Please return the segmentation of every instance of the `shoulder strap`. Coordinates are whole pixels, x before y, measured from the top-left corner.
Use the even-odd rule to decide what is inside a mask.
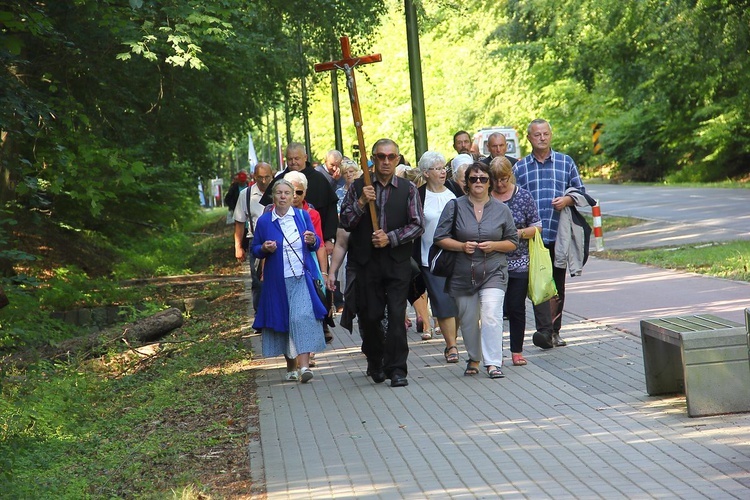
[[[251,234],[254,234],[254,225],[253,221],[250,207],[251,201],[251,192],[252,186],[248,186],[246,193],[246,216],[249,223],[250,231]]]
[[[457,198],[453,198],[454,206],[454,211],[452,225],[451,232],[451,236],[455,239],[456,220],[457,218]]]

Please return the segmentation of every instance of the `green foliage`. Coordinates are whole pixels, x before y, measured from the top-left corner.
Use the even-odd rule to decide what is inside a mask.
[[[514,126],[523,138],[526,125],[534,118],[543,117],[553,124],[553,148],[571,154],[584,171],[605,165],[621,180],[713,181],[746,176],[750,170],[750,91],[745,83],[750,76],[750,12],[746,2],[673,0],[636,2],[577,0],[508,0],[497,2],[472,0],[459,4],[447,1],[420,3],[421,48],[429,147],[452,157],[451,138],[456,130],[501,125]],[[372,51],[383,53],[383,63],[359,69],[366,83],[359,85],[367,143],[385,135],[396,139],[408,159],[413,159],[410,100],[403,13],[399,2],[394,0]],[[322,89],[313,89],[317,100],[312,108],[313,152],[330,149],[333,138],[328,81],[322,82]],[[600,140],[604,155],[592,155],[591,123],[605,124]],[[346,102],[342,100],[346,154],[354,139]]]

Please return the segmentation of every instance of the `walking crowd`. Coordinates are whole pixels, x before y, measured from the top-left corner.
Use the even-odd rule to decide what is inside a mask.
[[[314,378],[315,355],[334,339],[330,329],[336,313],[341,312],[340,324],[352,332],[356,317],[366,363],[366,374],[377,384],[389,379],[391,387],[408,386],[407,303],[416,311],[417,330],[425,341],[442,334],[446,364],[460,362],[457,340],[460,332],[467,355],[464,375],[471,376],[484,372],[491,378],[503,378],[504,319],[508,319],[511,359],[514,366],[526,365],[523,350],[526,326],[526,299],[529,286],[530,240],[541,238],[553,264],[551,273],[558,293],[547,301],[534,305],[535,331],[531,341],[543,350],[567,345],[560,335],[567,274],[578,275],[587,257],[587,235],[574,207],[591,204],[573,158],[551,148],[552,130],[547,120],[535,119],[526,128],[532,152],[519,160],[506,156],[507,142],[503,133],[492,133],[487,140],[489,156],[479,157],[467,132],[456,132],[453,143],[457,156],[448,161],[438,152],[426,151],[412,169],[393,140],[384,137],[373,144],[366,176],[358,163],[332,149],[320,166],[312,167],[303,144],[291,143],[286,148],[286,169],[274,176],[271,165],[260,161],[249,178],[250,183],[237,194],[233,213],[235,258],[250,261],[255,330],[261,333],[264,357],[284,355],[287,366],[286,380],[306,383]],[[430,257],[438,250],[453,253],[453,272],[446,276],[434,270]]]

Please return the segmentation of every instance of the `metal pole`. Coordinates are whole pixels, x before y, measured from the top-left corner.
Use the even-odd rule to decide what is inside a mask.
[[[274,125],[275,134],[274,147],[274,151],[273,155],[269,155],[269,164],[272,158],[276,160],[277,167],[278,171],[281,171],[282,160],[280,156],[280,138],[278,122],[276,106],[275,104],[273,109]]]
[[[415,6],[413,0],[404,0],[407,32],[407,42],[410,78],[411,93],[413,120],[413,131],[414,135],[416,160],[428,149],[426,119],[424,101],[424,94],[422,81],[421,62],[418,31],[418,24]]]
[[[285,115],[286,137],[286,144],[293,142],[291,128],[291,119],[289,107],[289,99],[290,99],[288,86],[285,85],[284,90],[284,109]]]
[[[341,121],[341,116],[339,100],[337,71],[331,71],[332,104],[333,110],[333,119],[335,142],[335,149],[344,154]]]
[[[308,101],[306,81],[306,61],[304,56],[301,31],[302,31],[301,25],[298,25],[298,44],[300,60],[300,73],[302,102],[302,108],[305,145],[308,155],[312,162],[311,142],[308,115]]]
[[[302,105],[303,122],[304,128],[304,133],[305,145],[308,155],[312,161],[311,143],[310,130],[308,116],[308,100],[306,82],[306,78],[304,74],[301,77]]]

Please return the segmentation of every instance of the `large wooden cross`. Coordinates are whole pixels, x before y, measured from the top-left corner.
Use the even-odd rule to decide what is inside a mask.
[[[356,133],[357,133],[358,145],[360,153],[360,164],[363,172],[364,182],[369,187],[372,183],[367,163],[367,154],[364,141],[362,129],[362,121],[355,79],[353,70],[358,65],[380,62],[382,59],[380,54],[375,54],[367,56],[355,57],[351,57],[349,38],[343,35],[340,40],[343,57],[341,60],[315,64],[314,68],[316,72],[328,71],[341,69],[345,72]],[[374,231],[378,231],[379,227],[374,202],[369,203],[371,219]]]

